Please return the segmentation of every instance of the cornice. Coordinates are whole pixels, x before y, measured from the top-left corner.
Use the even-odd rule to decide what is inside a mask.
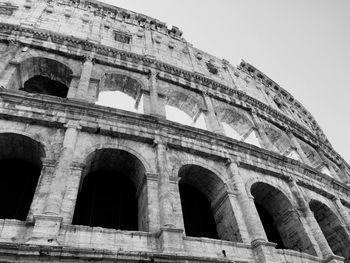
[[[80,39],[55,33],[48,31],[33,29],[5,23],[0,23],[0,41],[16,41],[35,48],[80,60],[83,60],[85,56],[91,52],[95,53],[96,63],[105,64],[138,72],[142,74],[148,74],[150,66],[164,72],[158,77],[166,81],[170,81],[177,84],[197,91],[203,92],[196,84],[206,87],[208,94],[225,102],[247,108],[256,108],[259,115],[263,118],[285,129],[287,126],[292,127],[297,136],[315,146],[319,146],[326,156],[333,160],[336,163],[345,163],[350,170],[350,167],[340,155],[334,151],[332,147],[323,142],[303,126],[274,109],[256,99],[249,96],[243,92],[220,83],[200,74],[184,70],[166,63],[161,62],[153,58],[104,46]],[[67,49],[61,49],[60,45],[65,45]],[[46,43],[56,43],[55,47]],[[113,58],[112,60],[107,58]]]

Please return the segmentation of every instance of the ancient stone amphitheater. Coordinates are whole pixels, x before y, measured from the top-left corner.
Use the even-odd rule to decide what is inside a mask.
[[[0,201],[0,262],[259,262],[276,263],[299,262],[350,262],[350,167],[334,150],[312,115],[290,94],[259,70],[244,61],[237,67],[194,47],[183,38],[181,30],[147,16],[91,0],[10,0],[0,2]],[[177,111],[188,117],[176,122],[170,113]],[[129,101],[133,105],[127,111],[123,103]],[[113,102],[113,107],[103,106]]]

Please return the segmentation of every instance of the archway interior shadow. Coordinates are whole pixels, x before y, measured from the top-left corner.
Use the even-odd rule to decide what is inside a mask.
[[[94,227],[96,226],[105,228],[125,230],[145,230],[146,226],[140,226],[148,209],[144,207],[147,202],[147,196],[141,194],[136,197],[136,186],[140,185],[145,171],[144,167],[136,157],[125,151],[114,149],[99,149],[88,156],[86,168],[83,171],[81,187],[78,195],[73,220],[73,224],[78,225],[84,225]]]
[[[27,216],[33,197],[40,174],[40,168],[28,162],[17,159],[0,160],[1,177],[0,204],[0,218],[7,219],[15,219],[24,221]]]
[[[186,234],[187,236],[200,237],[206,237],[208,238],[219,239],[214,218],[211,209],[210,203],[202,193],[194,187],[188,184],[184,183],[179,183],[179,189],[181,198],[181,202],[183,215]]]
[[[9,219],[26,220],[35,191],[39,179],[42,166],[41,158],[45,156],[43,147],[37,142],[28,137],[22,135],[11,133],[2,133],[0,136],[0,177],[1,181],[0,200],[0,218],[5,219]]]
[[[78,199],[74,216],[73,224],[83,225],[126,230],[138,230],[137,213],[137,202],[135,196],[136,190],[133,184],[123,173],[124,171],[117,172],[108,170],[99,170],[88,175],[84,180],[83,187]]]
[[[328,243],[334,254],[341,256],[345,258],[345,263],[350,263],[350,240],[347,234],[345,228],[341,224],[340,220],[338,218],[327,206],[316,200],[312,200],[309,205],[314,214],[315,218],[319,225]]]
[[[24,87],[21,90],[25,91],[29,93],[33,93],[49,95],[64,98],[66,98],[68,93],[68,87],[60,82],[49,78],[44,76],[33,76],[35,77],[31,78],[24,83]]]
[[[303,220],[286,195],[276,188],[266,183],[258,182],[251,186],[251,193],[254,197],[254,199],[258,213],[266,234],[269,241],[277,243],[276,249],[290,249],[314,255],[316,255],[316,253],[306,231],[303,224]]]

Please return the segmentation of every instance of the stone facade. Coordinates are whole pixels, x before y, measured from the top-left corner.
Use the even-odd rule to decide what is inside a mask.
[[[0,4],[0,166],[6,181],[2,187],[0,230],[0,262],[264,262],[268,263],[307,262],[350,262],[350,167],[335,151],[311,114],[290,94],[257,69],[244,61],[237,67],[197,49],[183,39],[181,30],[175,27],[168,29],[164,23],[149,17],[92,0],[11,0]],[[142,104],[143,114],[97,105],[99,94],[106,91],[119,91],[134,99],[136,107]],[[178,108],[194,120],[203,115],[207,129],[201,129],[167,120],[166,105]],[[134,191],[135,217],[129,216],[131,210],[110,201],[113,192],[122,192],[118,202]],[[39,169],[37,177],[33,176],[32,196],[27,190],[18,190],[31,172],[24,167]],[[83,195],[88,195],[90,190],[99,195],[88,204],[106,204],[104,212],[85,206]],[[107,210],[123,219],[114,227],[106,227],[109,216],[100,216]],[[196,202],[208,202],[207,214],[196,216]],[[238,135],[235,139],[225,135],[224,124],[230,127]],[[103,170],[119,175],[114,188],[115,177],[104,177]],[[254,135],[258,143],[254,146],[247,141]],[[125,212],[113,212],[114,205]],[[25,198],[14,201],[22,193]],[[205,228],[197,232],[198,224]],[[106,188],[102,190],[98,186],[104,184]],[[215,226],[208,232],[210,223]]]

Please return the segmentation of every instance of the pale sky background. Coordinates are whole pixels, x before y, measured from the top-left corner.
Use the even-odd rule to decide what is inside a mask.
[[[101,0],[104,2],[150,16],[166,23],[169,28],[173,25],[177,26],[184,32],[183,37],[194,46],[219,58],[225,58],[235,66],[243,59],[257,68],[289,92],[311,112],[327,136],[334,148],[346,161],[350,163],[350,62],[350,0],[195,0]]]

